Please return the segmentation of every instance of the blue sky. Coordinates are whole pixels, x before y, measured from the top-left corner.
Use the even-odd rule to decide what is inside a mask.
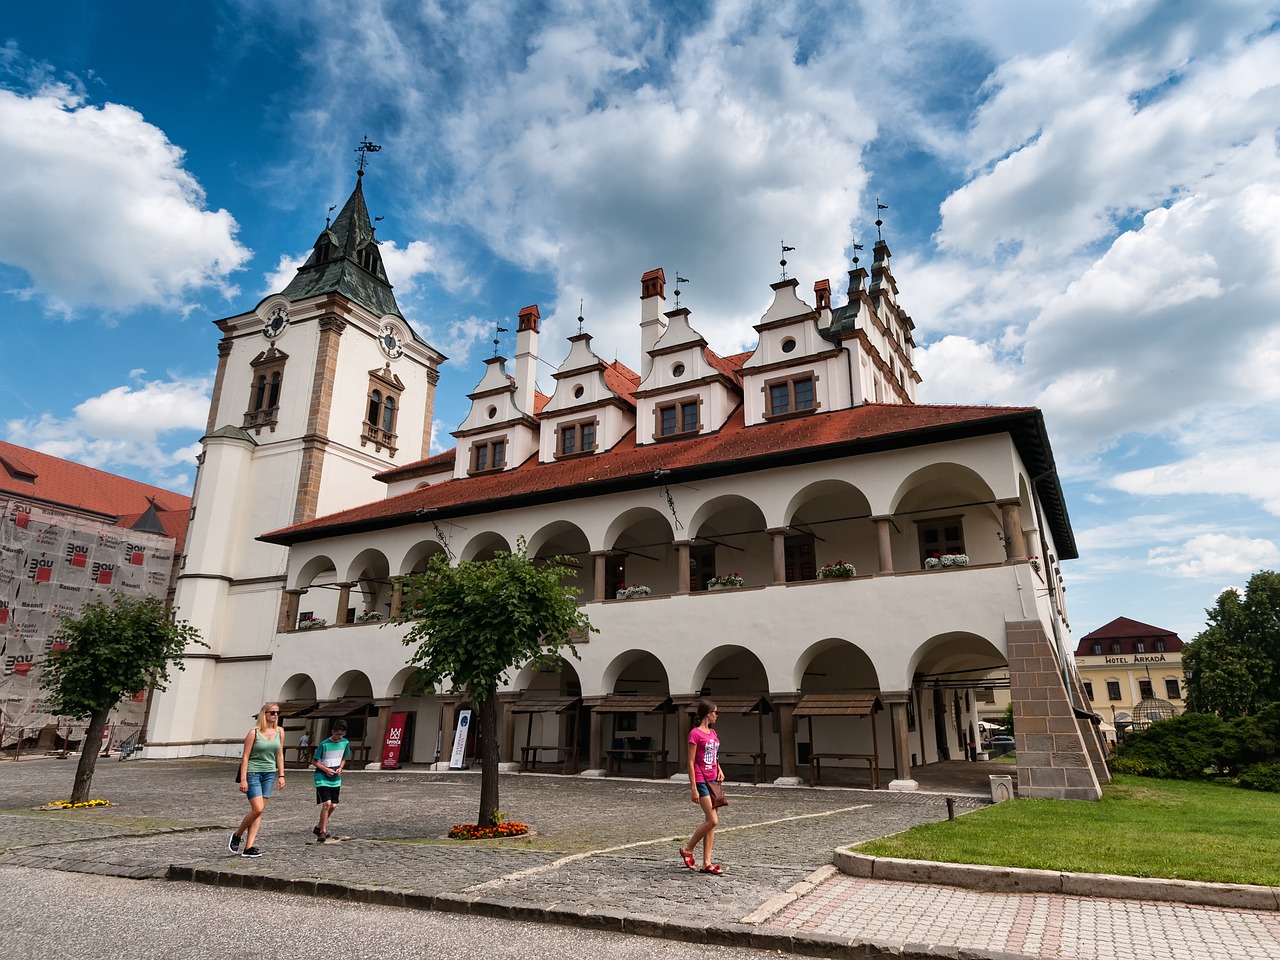
[[[1077,637],[1121,614],[1194,636],[1218,590],[1280,563],[1280,48],[1275,2],[961,0],[948,3],[703,2],[268,2],[66,2],[53,6],[6,4],[0,35],[0,311],[4,334],[0,437],[188,493],[216,360],[216,319],[246,310],[282,286],[354,179],[355,147],[365,135],[380,144],[364,186],[401,308],[420,334],[449,356],[438,391],[437,440],[449,446],[497,327],[530,302],[542,308],[544,358],[557,365],[581,308],[599,353],[638,364],[638,280],[648,268],[679,269],[694,324],[724,354],[750,345],[776,276],[780,239],[803,291],[827,277],[839,291],[854,241],[872,241],[879,197],[904,306],[916,319],[923,402],[1033,404],[1044,409],[1082,558],[1066,564],[1068,608]]]

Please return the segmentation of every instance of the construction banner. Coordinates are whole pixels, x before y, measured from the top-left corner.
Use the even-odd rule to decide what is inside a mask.
[[[12,745],[20,735],[31,738],[50,725],[69,727],[71,723],[48,712],[40,682],[42,662],[52,650],[61,617],[77,613],[83,604],[107,596],[114,590],[136,596],[166,596],[172,571],[175,543],[172,538],[132,531],[97,520],[14,499],[0,498],[0,746]],[[141,723],[143,702],[127,699],[112,716],[112,724],[135,728]]]

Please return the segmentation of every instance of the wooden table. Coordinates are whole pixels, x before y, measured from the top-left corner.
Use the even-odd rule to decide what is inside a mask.
[[[665,779],[668,775],[667,771],[669,751],[664,749],[643,749],[630,747],[615,749],[606,750],[607,760],[607,771],[611,776],[621,773],[621,763],[624,757],[648,757],[652,760],[653,768],[653,779]]]
[[[816,785],[820,782],[821,772],[821,760],[855,760],[868,762],[870,783],[872,789],[879,789],[879,779],[878,756],[873,754],[835,753],[811,753],[810,762],[811,785]]]

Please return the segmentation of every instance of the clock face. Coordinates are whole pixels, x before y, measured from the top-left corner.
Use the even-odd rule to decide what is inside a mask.
[[[265,323],[262,332],[267,339],[273,340],[279,336],[284,330],[288,323],[288,317],[286,312],[283,307],[277,307]]]
[[[388,323],[383,325],[379,334],[378,341],[383,353],[390,359],[397,359],[403,355],[403,340],[395,325]]]

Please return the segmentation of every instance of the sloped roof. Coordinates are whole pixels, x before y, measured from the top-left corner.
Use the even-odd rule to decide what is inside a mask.
[[[1175,632],[1125,617],[1119,617],[1081,638],[1076,653],[1089,656],[1091,646],[1094,641],[1126,641],[1160,639],[1164,640],[1167,653],[1182,650],[1183,642]],[[1132,652],[1128,643],[1124,652]]]
[[[867,404],[853,408],[746,427],[741,406],[732,414],[724,427],[715,433],[671,441],[638,445],[633,430],[611,449],[595,455],[544,463],[534,458],[506,471],[439,483],[261,535],[260,540],[284,545],[419,522],[570,500],[763,469],[999,433],[1009,433],[1035,481],[1061,559],[1073,559],[1078,555],[1041,413],[1037,408],[898,404]],[[423,464],[411,464],[394,471],[395,477],[412,476]],[[442,465],[449,452],[425,461]],[[385,480],[394,477],[390,470],[379,477]]]
[[[103,471],[9,443],[0,441],[0,496],[10,496],[53,508],[86,515],[131,530],[147,515],[144,525],[151,529],[158,522],[167,535],[177,538],[180,550],[185,533],[191,504],[189,497]]]
[[[605,366],[603,375],[606,387],[620,397],[634,405],[634,394],[639,385],[641,379],[639,375],[620,362],[616,360]]]

